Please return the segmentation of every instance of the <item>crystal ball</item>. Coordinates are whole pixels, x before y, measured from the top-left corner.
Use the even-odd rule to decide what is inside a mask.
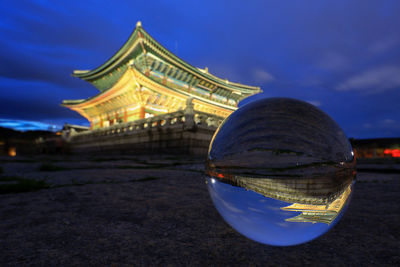
[[[248,238],[261,243],[279,246],[288,246],[304,243],[319,237],[333,227],[342,216],[350,200],[355,179],[355,160],[352,148],[345,134],[335,121],[317,107],[302,101],[286,98],[266,98],[246,104],[231,114],[220,126],[214,135],[210,145],[206,163],[206,181],[209,193],[217,210],[229,225]]]

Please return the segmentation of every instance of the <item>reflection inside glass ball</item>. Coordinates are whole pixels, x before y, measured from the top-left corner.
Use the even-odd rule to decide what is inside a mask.
[[[325,233],[340,219],[350,199],[355,173],[355,159],[350,143],[341,129],[328,115],[310,104],[297,100],[285,98],[270,98],[249,103],[232,113],[217,130],[210,144],[206,167],[208,189],[215,206],[224,219],[236,230],[250,239],[266,244],[281,246],[295,245],[309,241]]]

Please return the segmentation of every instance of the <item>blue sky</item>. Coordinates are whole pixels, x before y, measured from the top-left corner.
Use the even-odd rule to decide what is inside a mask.
[[[199,67],[208,67],[210,72],[222,78],[247,84],[260,86],[264,92],[262,97],[292,97],[313,103],[336,120],[348,136],[357,138],[400,137],[400,16],[400,2],[379,0],[363,1],[340,0],[330,1],[311,0],[305,1],[166,1],[0,1],[0,118],[33,121],[61,125],[65,122],[87,125],[87,121],[78,114],[60,106],[61,100],[87,98],[99,92],[87,83],[71,76],[73,69],[91,69],[100,65],[115,53],[125,42],[133,30],[137,21],[141,20],[145,30],[168,49],[192,65]]]
[[[310,241],[320,236],[329,230],[339,221],[346,209],[345,207],[331,224],[304,222],[290,222],[285,220],[301,214],[301,212],[287,211],[280,209],[293,204],[266,197],[253,191],[223,183],[213,178],[207,178],[208,190],[215,206],[223,218],[235,229],[242,234],[251,239],[261,243],[280,246],[287,246],[299,244]]]

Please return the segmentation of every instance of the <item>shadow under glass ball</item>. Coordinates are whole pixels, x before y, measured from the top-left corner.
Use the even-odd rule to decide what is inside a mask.
[[[216,208],[225,220],[236,230],[250,239],[266,244],[281,246],[287,246],[303,243],[318,237],[330,229],[340,219],[351,197],[355,175],[355,159],[350,143],[341,128],[326,114],[312,105],[298,100],[285,98],[271,98],[260,100],[244,105],[229,116],[217,130],[211,142],[207,159],[206,168],[208,190]]]

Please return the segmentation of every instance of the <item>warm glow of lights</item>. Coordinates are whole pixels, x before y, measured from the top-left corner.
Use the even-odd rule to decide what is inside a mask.
[[[327,205],[304,204],[300,203],[294,203],[289,206],[280,208],[283,210],[294,211],[298,211],[302,212],[302,215],[298,215],[295,217],[285,219],[285,221],[304,222],[310,222],[314,223],[319,222],[323,222],[329,224],[333,221],[342,209],[351,193],[351,184],[333,201]],[[318,219],[318,215],[327,215],[328,222],[320,221]],[[312,216],[316,216],[317,220],[313,220]],[[307,215],[311,215],[311,218],[307,218]],[[306,217],[302,217],[303,214]]]
[[[224,178],[224,175],[220,173],[217,175],[219,178]]]
[[[147,108],[151,109],[149,110],[152,110],[160,112],[168,112],[168,110],[166,109],[161,109],[155,108],[151,106]]]
[[[384,154],[389,155],[391,155],[393,157],[400,157],[400,149],[385,149],[384,152]]]
[[[60,136],[61,134],[61,132],[56,132],[56,135]]]
[[[126,110],[132,111],[137,109],[140,108],[140,105],[137,105],[137,106],[129,108]]]
[[[195,70],[188,68],[179,59],[178,61],[159,44],[149,36],[137,28],[129,40],[117,53],[114,57],[118,58],[115,63],[111,64],[107,61],[95,70],[73,71],[76,76],[93,84],[102,87],[101,93],[88,99],[76,100],[65,100],[62,105],[79,113],[91,122],[91,129],[96,128],[108,127],[104,122],[100,122],[95,118],[104,116],[111,112],[124,115],[116,118],[118,122],[132,121],[145,118],[144,108],[154,111],[153,113],[168,113],[185,107],[184,103],[188,97],[193,97],[194,109],[224,117],[230,115],[236,108],[237,102],[227,99],[211,98],[209,92],[205,93],[198,86],[198,81],[203,87],[207,85],[206,91],[211,89],[215,90],[219,86],[242,97],[261,91],[259,87],[246,86],[230,82],[211,75],[202,75],[208,72],[208,68]],[[109,70],[115,67],[122,76],[116,81],[96,83],[99,79],[104,80],[115,74]],[[132,51],[141,46],[142,54],[137,56],[137,60],[132,58]],[[142,60],[148,59],[157,65],[143,64]],[[139,116],[135,114],[126,114],[127,111],[134,111],[140,109]],[[162,72],[157,70],[162,64],[169,67]],[[131,39],[137,34],[138,38],[132,43]],[[151,48],[148,52],[145,48],[144,43]],[[158,106],[148,106],[154,101]],[[164,52],[154,54],[150,50]],[[111,125],[113,124],[112,118],[107,118]],[[128,61],[127,68],[123,67],[125,61]],[[103,74],[99,73],[100,68],[104,70]],[[126,110],[115,111],[120,108],[124,108]],[[176,102],[170,101],[175,98]],[[227,87],[226,84],[233,84]],[[192,95],[191,90],[195,91]],[[180,75],[178,79],[178,70]],[[135,106],[138,102],[139,106]]]
[[[10,147],[8,151],[8,155],[12,157],[16,156],[16,148],[14,147]]]

